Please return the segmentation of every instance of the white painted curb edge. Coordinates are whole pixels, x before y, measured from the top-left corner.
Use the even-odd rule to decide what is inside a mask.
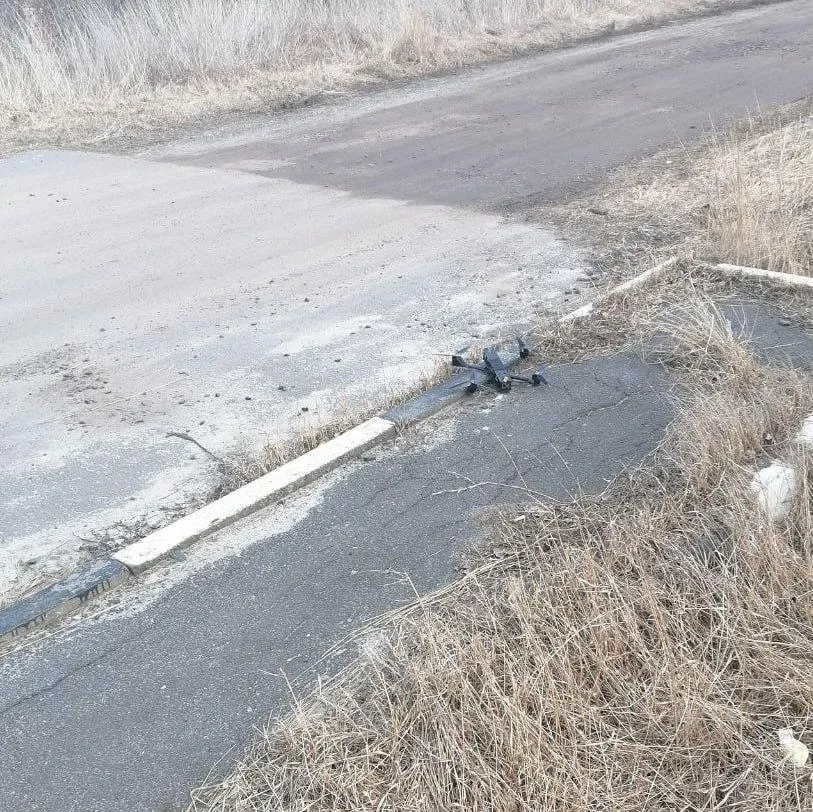
[[[396,430],[395,423],[375,416],[312,450],[174,522],[117,551],[112,557],[126,566],[134,573],[140,572],[171,552],[232,523],[295,489],[305,485],[349,459],[359,455],[372,446],[394,434]]]
[[[813,277],[809,277],[736,265],[722,263],[711,266],[716,270],[728,276],[755,278],[785,286],[792,287],[813,288]]]

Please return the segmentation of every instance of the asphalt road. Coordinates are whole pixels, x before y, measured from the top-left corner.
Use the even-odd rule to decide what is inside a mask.
[[[671,418],[678,393],[668,373],[633,356],[615,356],[551,369],[549,386],[538,389],[518,387],[506,397],[483,394],[415,429],[391,448],[380,450],[293,498],[192,547],[181,558],[112,593],[52,637],[0,659],[0,809],[11,812],[166,812],[183,807],[191,788],[227,770],[252,735],[252,727],[289,708],[289,679],[298,693],[354,653],[356,644],[339,646],[338,660],[322,660],[324,653],[368,620],[452,578],[461,549],[488,534],[488,506],[533,498],[568,498],[579,492],[600,492],[622,469],[636,463],[655,447]],[[736,331],[745,333],[770,363],[791,363],[813,373],[813,332],[801,330],[763,304],[744,302],[725,309]]]
[[[813,87],[813,2],[766,6],[441,78],[209,134],[130,156],[50,152],[31,153],[0,161],[0,453],[5,461],[0,476],[0,593],[21,573],[53,574],[88,554],[81,539],[120,520],[131,520],[182,503],[207,464],[203,456],[166,433],[186,429],[209,447],[222,452],[239,442],[254,450],[269,436],[295,427],[303,405],[312,413],[380,396],[382,388],[403,386],[425,365],[428,353],[511,332],[538,311],[576,304],[584,289],[585,256],[547,230],[506,220],[501,213],[534,200],[557,199],[594,182],[611,168],[754,108],[797,99]]]
[[[317,108],[276,119],[256,128],[230,133],[227,129],[144,153],[152,158],[201,167],[234,169],[255,175],[339,188],[356,194],[493,211],[560,199],[602,180],[608,170],[649,152],[695,138],[698,132],[744,114],[813,93],[813,3],[807,0],[754,8],[493,66],[328,108]]]
[[[633,357],[616,357],[552,370],[549,388],[518,388],[507,398],[483,394],[454,415],[443,415],[398,447],[356,465],[281,508],[264,511],[247,524],[187,550],[187,557],[154,573],[148,587],[132,584],[112,596],[122,601],[93,623],[79,622],[68,632],[0,661],[0,809],[9,812],[143,812],[179,808],[218,760],[224,771],[268,714],[285,712],[290,694],[281,673],[292,679],[329,671],[329,663],[317,663],[327,649],[365,621],[445,582],[453,574],[456,556],[468,540],[481,534],[477,510],[499,501],[514,501],[540,494],[564,499],[580,491],[600,491],[623,467],[639,460],[655,445],[672,412],[664,372]],[[468,488],[479,481],[498,484]]]

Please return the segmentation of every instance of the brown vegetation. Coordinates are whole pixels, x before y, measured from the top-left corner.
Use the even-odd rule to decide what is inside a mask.
[[[623,170],[588,197],[551,210],[540,210],[532,216],[543,219],[556,218],[595,241],[599,254],[598,264],[612,274],[652,263],[656,257],[679,252],[687,256],[803,275],[813,275],[813,107],[809,101],[751,119],[689,146],[656,155],[635,171]]]
[[[196,793],[196,810],[505,810],[802,810],[811,806],[809,772],[785,761],[775,732],[790,726],[803,741],[813,728],[813,587],[810,464],[803,453],[793,449],[792,435],[813,401],[811,382],[790,371],[765,368],[748,353],[709,303],[695,299],[687,311],[677,314],[664,303],[647,328],[649,345],[663,362],[680,369],[691,394],[656,458],[597,498],[504,510],[494,524],[493,547],[473,553],[467,577],[378,623],[359,637],[359,659],[334,682],[302,700],[288,719],[271,724],[227,779]],[[768,447],[795,460],[801,483],[790,518],[780,525],[769,524],[749,494],[748,470]]]

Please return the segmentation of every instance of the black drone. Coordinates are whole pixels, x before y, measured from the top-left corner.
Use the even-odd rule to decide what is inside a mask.
[[[490,347],[483,350],[483,361],[479,363],[469,363],[459,353],[452,355],[451,361],[453,368],[466,369],[470,371],[469,381],[466,387],[466,393],[473,394],[479,387],[477,376],[478,372],[485,376],[488,383],[492,384],[501,391],[510,391],[513,381],[521,381],[536,386],[548,382],[541,367],[530,375],[516,374],[512,373],[496,348]],[[530,349],[523,339],[517,338],[520,359],[524,359],[530,356]]]

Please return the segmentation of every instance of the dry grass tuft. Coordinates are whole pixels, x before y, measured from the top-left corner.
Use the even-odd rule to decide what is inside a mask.
[[[561,219],[578,230],[594,233],[600,255],[602,244],[618,246],[599,258],[599,265],[614,268],[649,264],[653,254],[681,252],[714,260],[802,275],[813,274],[813,107],[809,101],[753,118],[726,131],[714,133],[706,142],[656,156],[635,172],[623,171],[592,197],[540,215]],[[597,218],[588,212],[599,203],[609,216]]]
[[[761,132],[753,122],[744,130],[718,139],[714,156],[714,176],[717,186],[708,203],[708,225],[709,241],[719,253],[736,263],[790,273],[813,275],[813,111],[767,133]]]
[[[651,300],[649,305],[639,317],[647,346],[646,354],[674,367],[681,366],[697,372],[710,372],[733,381],[746,388],[751,385],[758,373],[758,366],[749,352],[745,335],[736,333],[730,322],[711,299],[692,291],[690,286],[685,296],[676,297],[674,291],[667,298]]]
[[[813,454],[810,449],[800,445],[789,457],[786,461],[792,465],[796,472],[797,489],[792,502],[786,524],[790,542],[792,546],[800,555],[808,560],[813,560],[813,534],[810,530],[813,526]]]
[[[497,526],[500,553],[479,562],[464,579],[388,618],[362,640],[359,660],[334,683],[303,700],[287,720],[270,726],[228,777],[196,794],[195,810],[488,810],[494,812],[533,810],[809,810],[811,801],[810,767],[800,770],[783,761],[775,731],[788,727],[809,744],[813,735],[813,572],[810,556],[813,504],[809,461],[798,466],[804,483],[787,523],[768,526],[749,493],[747,468],[766,448],[782,450],[813,401],[811,382],[790,372],[766,369],[731,348],[735,340],[717,321],[703,317],[676,342],[673,361],[693,370],[695,393],[652,464],[600,496],[562,505],[538,505],[506,512]],[[748,367],[745,383],[720,371]]]
[[[414,76],[562,44],[622,28],[745,3],[749,0],[465,0],[453,3],[436,0],[205,0],[90,0],[27,0],[0,17],[0,128],[6,148],[45,143],[88,144],[113,140],[122,141],[212,115],[234,112],[265,111],[385,79]]]
[[[295,431],[280,438],[268,441],[258,453],[238,449],[230,452],[217,460],[218,475],[216,484],[204,501],[211,501],[227,494],[239,487],[250,482],[347,431],[367,419],[381,412],[380,408],[357,408],[331,410],[325,417],[315,414],[305,419]]]

